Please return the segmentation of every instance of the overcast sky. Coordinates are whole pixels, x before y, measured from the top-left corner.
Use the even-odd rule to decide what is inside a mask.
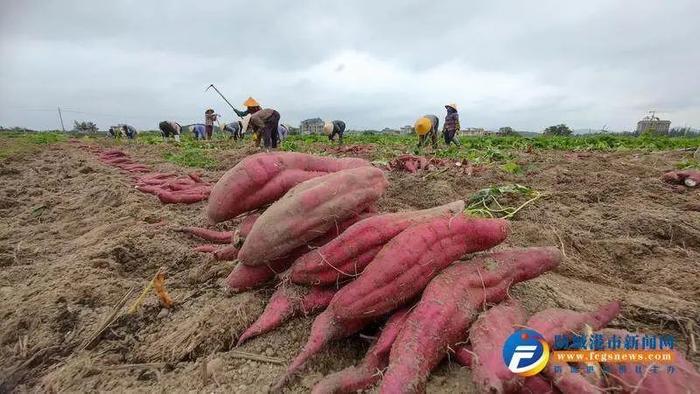
[[[377,129],[412,124],[417,117],[430,112],[444,117],[444,103],[457,102],[463,127],[497,128],[508,125],[518,130],[538,131],[551,124],[566,123],[573,128],[632,129],[647,110],[655,109],[674,126],[700,126],[700,0],[480,1],[414,1],[410,0],[360,1],[134,1],[0,0],[0,125],[48,129],[60,127],[55,107],[65,108],[64,121],[93,120],[103,129],[121,121],[146,129],[156,129],[158,121],[172,119],[184,124],[203,121],[204,108],[212,107],[230,122],[235,116],[219,96],[204,89],[212,82],[238,107],[249,95],[282,114],[282,122],[294,124],[309,117],[346,120],[350,129]]]

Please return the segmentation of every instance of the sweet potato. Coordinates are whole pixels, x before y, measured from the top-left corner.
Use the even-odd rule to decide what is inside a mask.
[[[553,346],[556,335],[566,335],[583,330],[585,326],[589,326],[594,330],[602,328],[618,315],[620,308],[620,304],[617,300],[599,307],[595,312],[579,312],[555,308],[548,309],[535,314],[527,321],[527,327],[539,332],[545,341]],[[551,380],[555,387],[564,392],[571,392],[595,394],[601,392],[603,384],[594,374],[585,374],[574,373],[565,365],[561,372],[555,372],[555,363],[550,361],[543,373],[547,377]]]
[[[382,171],[372,167],[360,167],[330,174],[299,184],[293,188],[279,200],[270,206],[256,221],[241,248],[239,258],[244,264],[255,266],[285,255],[292,250],[324,234],[345,220],[361,213],[382,195],[388,184]]]
[[[463,366],[471,368],[474,358],[474,354],[471,349],[471,346],[465,345],[460,345],[455,348],[455,358],[458,363]]]
[[[255,213],[247,216],[242,220],[239,226],[239,236],[243,239],[247,237],[251,230],[254,224],[260,216],[260,213]]]
[[[547,309],[536,313],[529,318],[527,322],[527,327],[540,333],[545,341],[550,344],[550,346],[554,344],[555,335],[563,334],[568,334],[574,332],[581,331],[585,325],[591,326],[593,330],[598,330],[606,325],[619,314],[621,305],[619,301],[614,301],[600,307],[596,310],[592,312],[580,312],[556,308]]]
[[[259,317],[239,338],[236,346],[240,346],[244,342],[249,339],[273,330],[281,325],[289,319],[295,316],[312,314],[324,309],[326,307],[337,290],[332,288],[320,288],[318,287],[310,288],[294,285],[284,286],[279,286],[269,301],[263,312]]]
[[[322,246],[336,237],[355,222],[374,215],[374,213],[364,213],[357,216],[349,218],[337,226],[332,228],[323,236],[315,239],[307,245],[302,245],[283,257],[275,259],[263,265],[252,267],[239,263],[229,275],[226,280],[228,287],[234,292],[239,292],[259,287],[269,282],[279,274],[287,270],[297,258],[304,254],[308,253],[309,249]]]
[[[388,358],[391,347],[408,316],[410,311],[407,307],[393,313],[386,323],[378,339],[370,348],[360,365],[350,367],[327,376],[322,380],[316,384],[311,394],[339,393],[353,393],[357,391],[366,389],[377,382],[381,378],[379,372],[385,369],[388,364]]]
[[[252,155],[244,159],[224,174],[214,187],[207,208],[207,216],[214,222],[221,222],[235,217],[245,212],[260,208],[272,203],[280,198],[289,190],[296,185],[309,179],[337,171],[370,165],[366,160],[353,158],[339,159],[315,156],[296,152],[271,152]]]
[[[334,240],[320,248],[311,251],[300,258],[294,263],[290,272],[290,280],[294,283],[310,285],[330,285],[339,281],[351,279],[359,275],[387,242],[411,225],[418,224],[440,216],[453,216],[461,212],[465,208],[462,199],[439,207],[417,211],[394,213],[380,215],[358,222],[349,228]]]
[[[209,190],[191,190],[183,192],[176,192],[165,190],[157,194],[157,196],[162,203],[170,204],[181,203],[190,204],[206,200],[209,195]]]
[[[479,317],[473,324],[469,332],[469,338],[472,344],[472,350],[475,356],[472,367],[472,380],[480,392],[499,393],[517,392],[521,384],[521,378],[509,370],[500,356],[504,342],[511,334],[526,322],[526,312],[522,306],[517,300],[511,299],[495,306],[483,313]]]
[[[672,374],[664,370],[666,366],[662,364],[656,365],[659,369],[657,373],[649,371],[653,364],[642,365],[642,374],[635,371],[635,364],[626,364],[614,363],[606,364],[610,370],[607,374],[608,388],[612,388],[625,393],[654,394],[679,393],[677,394],[697,392],[700,387],[700,374],[692,364],[684,358],[682,354],[673,349],[674,359],[673,366],[675,370]],[[628,335],[642,335],[618,329],[604,329],[599,332],[608,338],[615,334],[623,340]],[[625,367],[624,372],[619,371],[621,366]]]
[[[337,293],[328,309],[340,320],[363,318],[382,315],[400,306],[421,292],[428,282],[444,268],[466,254],[491,248],[504,240],[508,232],[508,225],[505,220],[495,219],[476,219],[461,214],[451,217],[438,217],[427,222],[410,227],[399,234],[386,244],[360,276]]]
[[[219,231],[198,227],[184,227],[175,229],[175,231],[184,233],[189,234],[204,240],[209,241],[213,243],[224,244],[229,244],[232,242],[233,232],[225,231]]]
[[[271,388],[271,392],[278,393],[297,371],[302,368],[307,360],[322,350],[325,345],[331,341],[341,339],[358,332],[363,328],[374,320],[373,318],[339,321],[335,319],[328,309],[317,316],[313,324],[306,344],[289,366],[284,374]]]
[[[467,335],[466,330],[486,303],[496,303],[507,297],[508,290],[512,284],[530,279],[556,267],[562,259],[561,253],[555,248],[523,248],[480,255],[467,262],[459,262],[445,269],[432,280],[425,289],[419,302],[412,312],[392,347],[388,371],[384,376],[380,391],[384,393],[411,392],[422,391],[430,371],[440,362],[449,347],[463,341]]]
[[[228,245],[218,249],[213,252],[213,256],[216,261],[234,261],[237,257],[238,252],[238,248],[234,245]]]
[[[559,392],[553,387],[551,382],[539,375],[535,375],[524,379],[523,386],[519,391],[520,394],[554,394]]]

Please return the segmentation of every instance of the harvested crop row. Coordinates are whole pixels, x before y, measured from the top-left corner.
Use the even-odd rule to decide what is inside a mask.
[[[307,180],[330,173],[358,167],[369,166],[369,162],[361,159],[350,158],[342,159],[315,156],[296,152],[274,152],[270,153],[260,153],[247,157],[225,173],[213,188],[207,208],[207,215],[214,222],[221,222],[235,217],[245,212],[261,208],[278,200],[293,187]]]

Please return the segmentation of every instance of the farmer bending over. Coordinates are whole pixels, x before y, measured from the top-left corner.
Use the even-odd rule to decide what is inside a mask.
[[[138,133],[138,132],[133,126],[124,124],[124,125],[120,126],[122,127],[123,135],[124,135],[129,139],[135,139]]]
[[[445,106],[447,113],[443,129],[444,137],[446,145],[449,147],[450,143],[454,143],[458,147],[460,144],[456,135],[460,129],[459,116],[457,110],[456,104],[449,104]]]
[[[248,127],[254,132],[261,136],[266,149],[273,149],[277,148],[278,138],[278,127],[280,118],[280,114],[276,110],[267,108],[256,112],[250,116]]]
[[[427,145],[428,141],[428,138],[430,138],[433,150],[438,148],[438,137],[437,137],[439,126],[439,120],[437,116],[433,115],[426,115],[417,120],[414,127],[415,127],[416,132],[419,136],[418,148],[421,148]]]
[[[242,123],[239,119],[239,121],[235,121],[224,125],[224,131],[229,132],[234,140],[242,139],[243,138],[242,129]]]
[[[181,127],[179,123],[172,121],[163,121],[159,123],[159,128],[164,141],[166,141],[170,136],[174,137],[175,141],[179,143],[180,139]]]
[[[339,143],[342,144],[343,140],[343,136],[346,126],[344,122],[339,120],[335,120],[331,122],[325,122],[323,128],[324,132],[328,137],[330,141],[334,141],[335,134],[339,136]]]
[[[235,113],[240,117],[243,117],[247,115],[252,115],[261,110],[261,106],[254,98],[250,97],[242,104],[246,107],[246,111],[240,111],[234,108]]]
[[[206,137],[206,126],[203,124],[192,124],[191,127],[194,134],[195,139],[200,140],[204,140]]]

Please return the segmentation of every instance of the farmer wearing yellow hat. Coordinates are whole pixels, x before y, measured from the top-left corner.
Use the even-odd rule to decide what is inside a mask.
[[[418,147],[421,148],[427,145],[428,138],[430,138],[433,149],[437,149],[438,145],[438,140],[437,136],[439,125],[439,120],[437,116],[433,115],[425,115],[417,120],[414,127],[416,132],[419,136],[419,140]]]
[[[243,117],[250,114],[251,115],[261,110],[261,106],[254,98],[250,97],[242,104],[246,107],[246,111],[240,111],[234,108],[235,113],[240,117]]]
[[[457,105],[453,103],[445,105],[447,113],[444,124],[443,128],[443,132],[446,145],[449,147],[450,143],[454,143],[458,147],[460,144],[456,136],[460,129],[459,116],[457,110]]]

